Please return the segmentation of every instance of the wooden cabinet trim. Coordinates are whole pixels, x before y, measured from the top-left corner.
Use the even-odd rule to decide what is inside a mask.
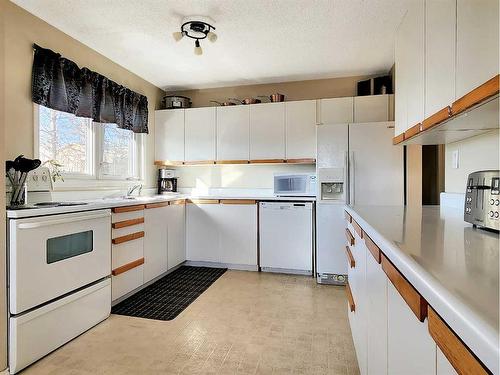
[[[144,258],[140,258],[140,259],[134,261],[126,264],[117,268],[113,270],[112,271],[112,275],[115,276],[116,276],[128,271],[141,265],[144,264]]]
[[[489,374],[489,371],[485,369],[481,363],[461,340],[449,327],[429,305],[428,310],[428,330],[431,336],[455,370],[460,374],[474,375]]]
[[[139,205],[127,206],[120,207],[116,207],[112,208],[112,212],[115,213],[122,213],[136,211],[144,210],[145,209],[145,205],[143,204]]]
[[[186,201],[188,202],[186,203],[195,204],[219,204],[219,200],[215,199],[190,199]]]
[[[355,312],[355,304],[351,289],[349,283],[350,282],[347,282],[345,288],[347,296],[350,309],[351,312]]]
[[[145,207],[146,209],[150,209],[164,207],[169,205],[170,204],[167,200],[166,202],[161,202],[146,204]]]
[[[354,246],[355,242],[354,236],[352,234],[348,228],[345,228],[345,233],[348,243],[350,246]]]
[[[456,115],[493,96],[499,93],[499,75],[496,76],[474,89],[457,100],[452,104],[451,110],[453,115]]]
[[[219,160],[215,161],[215,164],[248,164],[251,162],[248,160]]]
[[[381,262],[381,255],[382,253],[379,247],[373,242],[371,238],[364,233],[364,237],[365,243],[370,252],[375,259],[379,265]]]
[[[156,160],[154,163],[154,165],[159,166],[174,166],[183,165],[184,161],[163,160]]]
[[[181,199],[177,200],[174,200],[169,202],[171,206],[172,205],[184,205],[186,203],[186,199]]]
[[[299,159],[286,159],[286,163],[291,164],[314,164],[316,163],[316,159],[312,158],[303,158]]]
[[[394,286],[418,319],[422,322],[424,321],[427,315],[427,302],[386,257],[385,255],[382,255],[381,260],[382,268],[391,282]]]
[[[185,160],[184,165],[210,165],[215,164],[215,160],[198,160],[196,161],[186,161]]]
[[[252,205],[256,204],[256,200],[242,199],[221,199],[220,202],[221,204],[240,205]]]
[[[450,106],[447,106],[429,117],[422,122],[422,131],[428,130],[429,129],[433,127],[450,118],[451,114],[452,114]]]
[[[356,233],[357,233],[360,238],[363,238],[363,231],[360,225],[353,219],[352,220],[352,224],[354,228]]]
[[[406,140],[412,137],[417,135],[421,132],[422,126],[422,125],[423,124],[419,123],[410,128],[404,132],[404,139]]]
[[[144,217],[142,217],[140,218],[132,219],[118,222],[112,223],[112,228],[114,229],[118,229],[126,227],[140,224],[144,223]]]
[[[346,255],[349,262],[350,268],[355,268],[355,260],[349,247],[350,246],[345,246]]]
[[[404,141],[405,139],[405,135],[406,134],[402,133],[394,137],[393,138],[393,145],[396,145]]]
[[[138,239],[144,237],[145,233],[144,231],[139,231],[141,232],[137,232],[126,235],[112,239],[112,244],[119,244],[130,241]]]
[[[350,214],[346,211],[344,211],[344,215],[346,220],[350,223],[352,223],[352,218]]]
[[[255,160],[250,160],[250,164],[274,164],[285,163],[285,159],[253,159]]]

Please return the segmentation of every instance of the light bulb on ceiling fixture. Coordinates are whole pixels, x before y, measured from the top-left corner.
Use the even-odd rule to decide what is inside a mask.
[[[202,55],[203,52],[198,39],[195,42],[195,46],[194,51],[195,55]]]
[[[210,31],[209,33],[208,31],[207,37],[209,40],[209,41],[213,43],[214,42],[217,40],[217,34],[213,33],[215,32]]]
[[[184,37],[184,32],[174,32],[172,35],[175,41],[178,42]]]

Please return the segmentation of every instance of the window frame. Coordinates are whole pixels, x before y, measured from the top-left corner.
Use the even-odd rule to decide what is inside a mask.
[[[102,172],[103,144],[103,139],[104,129],[103,124],[91,121],[90,125],[89,134],[90,141],[87,145],[87,153],[89,156],[89,173],[83,173],[61,172],[61,174],[65,180],[96,181],[122,182],[135,181],[140,181],[144,180],[144,138],[142,134],[133,133],[133,151],[131,171],[133,176],[121,177],[113,175],[107,175]],[[39,159],[40,153],[40,117],[40,105],[34,103],[34,157]]]

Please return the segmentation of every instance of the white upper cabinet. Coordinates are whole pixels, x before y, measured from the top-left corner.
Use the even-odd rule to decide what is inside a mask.
[[[497,75],[499,71],[499,0],[457,0],[457,32],[456,75],[456,98],[458,99],[475,88]]]
[[[407,121],[406,130],[420,122],[424,119],[424,55],[425,51],[424,44],[424,0],[414,0],[409,3],[409,8],[401,30],[404,33],[407,46],[405,50],[407,55],[404,60],[407,65],[408,75],[406,78],[408,84],[407,89]]]
[[[180,162],[184,161],[184,117],[185,109],[176,109],[174,110],[161,110],[155,112],[155,160],[160,161],[169,161]]]
[[[217,107],[217,160],[249,160],[249,106],[233,106]]]
[[[270,103],[251,105],[250,108],[250,160],[273,159],[285,159],[285,103]]]
[[[319,124],[328,124],[349,123],[353,123],[353,97],[345,97],[341,98],[322,99],[318,100],[318,110],[319,114],[318,119]]]
[[[286,159],[316,158],[316,100],[308,100],[306,101],[297,101],[285,103],[286,113]]]
[[[427,118],[449,105],[455,100],[455,64],[456,42],[456,0],[445,0],[435,1],[426,1],[425,18],[425,27],[426,31],[425,40],[426,51],[425,56],[425,113],[424,117]]]
[[[204,108],[194,108],[185,111],[185,161],[214,161],[216,158],[216,107],[206,107]]]
[[[360,96],[354,97],[354,123],[377,122],[382,122],[389,121],[389,99],[391,95],[372,95],[368,96]]]

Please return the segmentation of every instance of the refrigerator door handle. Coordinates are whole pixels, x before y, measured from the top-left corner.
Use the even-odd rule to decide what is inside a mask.
[[[354,151],[350,151],[349,164],[349,204],[354,206],[355,202],[355,156]]]

